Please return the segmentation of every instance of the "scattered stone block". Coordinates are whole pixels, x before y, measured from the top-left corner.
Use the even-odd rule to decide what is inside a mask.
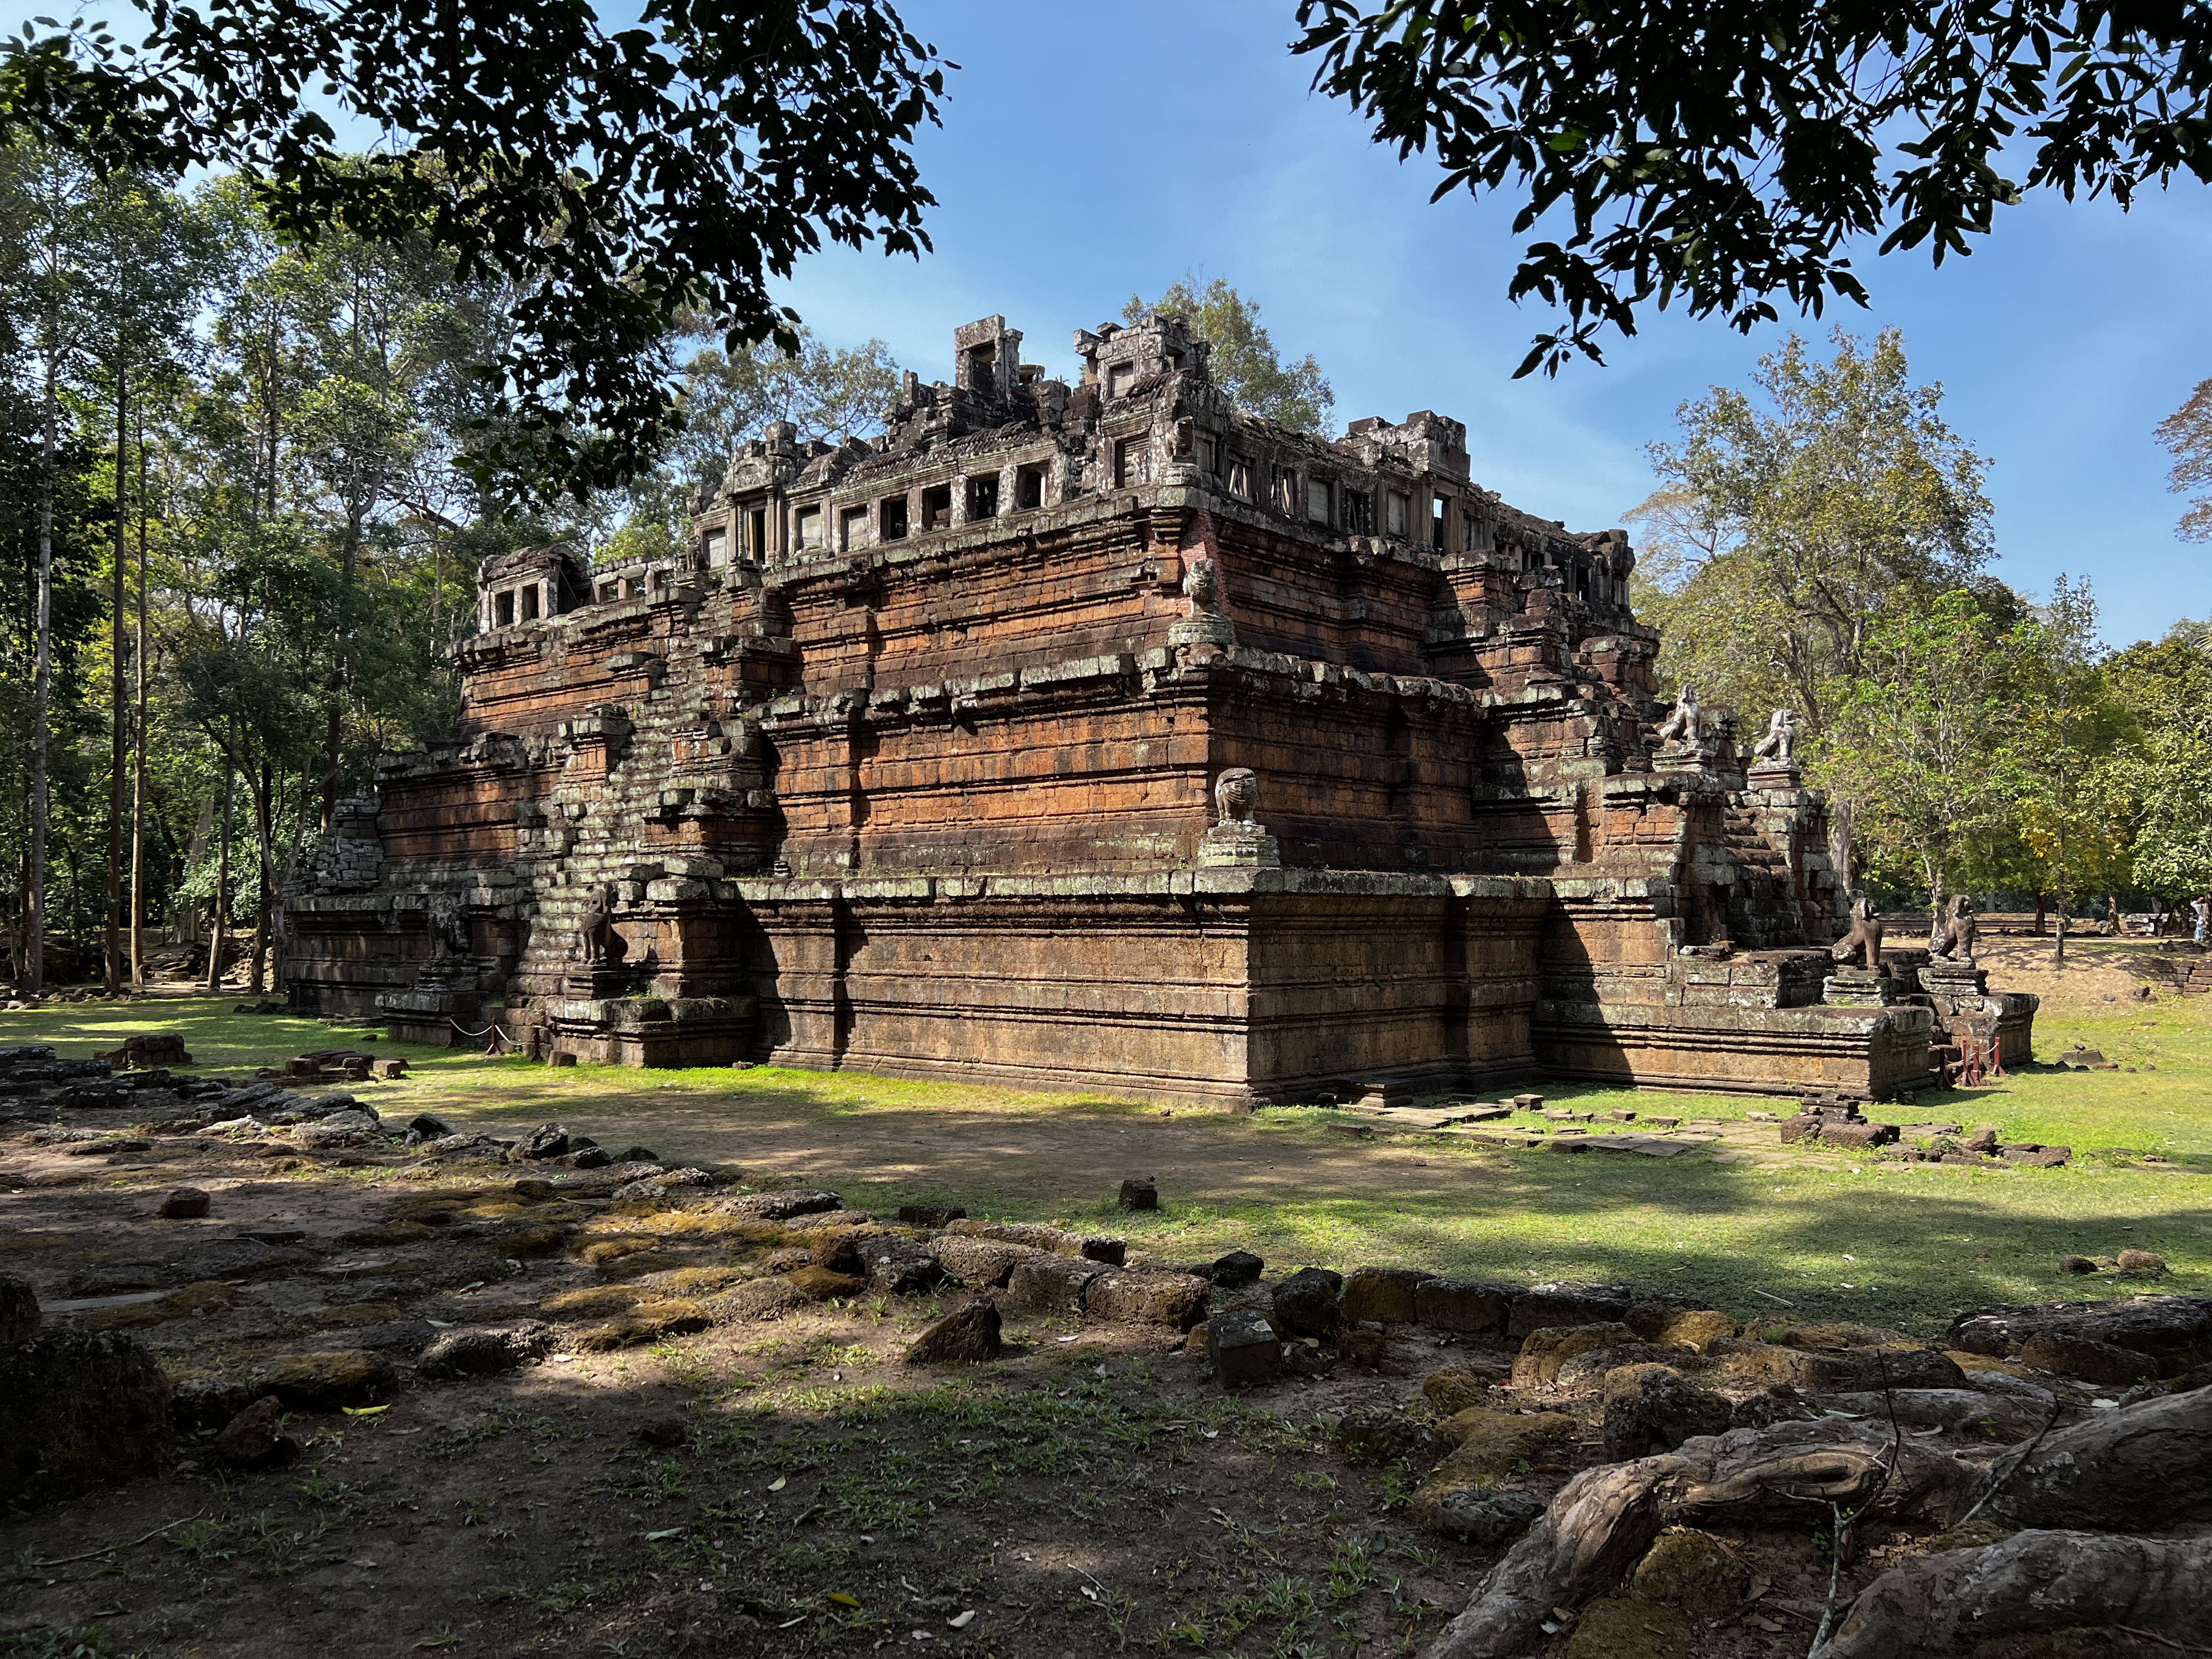
[[[0,1506],[50,1502],[155,1471],[167,1448],[172,1385],[152,1352],[136,1338],[121,1332],[45,1328],[0,1352]]]
[[[1345,1319],[1340,1301],[1343,1276],[1328,1269],[1308,1267],[1293,1273],[1273,1290],[1271,1322],[1279,1334],[1290,1338],[1333,1339]]]
[[[1384,1463],[1420,1454],[1433,1437],[1431,1430],[1398,1413],[1382,1410],[1357,1410],[1346,1413],[1337,1424],[1334,1437],[1340,1450],[1354,1462]]]
[[[507,1325],[478,1327],[441,1332],[421,1352],[415,1365],[418,1376],[434,1381],[495,1374],[512,1370],[544,1356],[552,1348],[552,1328],[539,1321],[526,1321]]]
[[[1750,1587],[1750,1572],[1705,1533],[1682,1528],[1663,1533],[1640,1560],[1631,1580],[1631,1595],[1638,1601],[1677,1608],[1703,1620],[1718,1620],[1736,1611]]]
[[[1448,1418],[1467,1409],[1485,1404],[1493,1386],[1508,1379],[1506,1372],[1492,1368],[1456,1365],[1437,1369],[1423,1379],[1422,1395],[1439,1417]]]
[[[907,1347],[902,1362],[910,1365],[984,1363],[997,1358],[1004,1352],[1000,1314],[989,1299],[978,1299],[951,1312],[926,1328]]]
[[[557,1122],[548,1122],[531,1130],[508,1149],[507,1157],[510,1162],[541,1161],[560,1158],[570,1150],[569,1136],[564,1126]]]
[[[1089,1317],[1105,1322],[1154,1325],[1187,1332],[1205,1319],[1211,1286],[1205,1279],[1183,1273],[1112,1271],[1091,1278],[1083,1288],[1084,1310]]]
[[[1207,1271],[1207,1275],[1215,1285],[1224,1288],[1238,1288],[1256,1283],[1264,1271],[1264,1260],[1259,1256],[1248,1251],[1234,1250],[1218,1257]]]
[[[1152,1179],[1126,1179],[1121,1184],[1117,1197],[1117,1206],[1127,1211],[1157,1211],[1159,1206],[1157,1185]]]
[[[1664,1364],[1636,1364],[1607,1370],[1604,1382],[1602,1429],[1607,1457],[1621,1462],[1675,1449],[1689,1438],[1727,1432],[1731,1422],[1730,1402],[1717,1393],[1696,1386]]]
[[[1347,1322],[1409,1323],[1417,1320],[1416,1291],[1423,1282],[1435,1276],[1419,1270],[1399,1267],[1362,1267],[1354,1269],[1344,1280],[1340,1298],[1341,1317]]]
[[[335,1411],[346,1407],[367,1407],[382,1402],[396,1388],[398,1376],[389,1361],[379,1353],[359,1348],[304,1352],[278,1358],[263,1371],[258,1388],[294,1409]]]
[[[866,1287],[866,1280],[859,1275],[842,1273],[818,1265],[809,1265],[783,1275],[786,1282],[811,1300],[817,1302],[860,1295]]]
[[[14,1273],[0,1273],[0,1351],[12,1348],[29,1340],[40,1327],[41,1312],[37,1297],[29,1281]]]
[[[2021,1364],[2038,1370],[2075,1376],[2093,1382],[2123,1387],[2151,1380],[2158,1376],[2158,1364],[2148,1357],[2117,1345],[2081,1335],[2052,1332],[2037,1335],[2022,1346],[2016,1357]]]
[[[1630,1597],[1601,1596],[1583,1607],[1566,1643],[1565,1659],[1694,1659],[1699,1648],[1686,1615],[1676,1608]]]
[[[1564,1290],[1518,1291],[1513,1295],[1507,1335],[1522,1337],[1537,1329],[1582,1324],[1616,1323],[1625,1320],[1631,1308],[1627,1295],[1608,1290]]]
[[[781,1317],[809,1304],[809,1297],[793,1284],[778,1276],[744,1282],[708,1299],[702,1306],[718,1322],[748,1322]]]
[[[2057,1263],[2058,1272],[2074,1274],[2093,1274],[2100,1270],[2096,1261],[2085,1256],[2071,1254],[2061,1256]]]
[[[1047,1314],[1073,1314],[1081,1312],[1085,1286],[1106,1269],[1085,1259],[1048,1253],[1016,1264],[1008,1278],[1008,1300],[1013,1307],[1026,1311]]]
[[[1205,1349],[1217,1382],[1225,1389],[1261,1384],[1279,1378],[1282,1370],[1282,1345],[1277,1332],[1257,1310],[1245,1307],[1217,1313],[1199,1328],[1205,1332]]]
[[[2116,1269],[2122,1273],[2147,1276],[2160,1276],[2167,1270],[2165,1258],[2153,1252],[2136,1249],[2123,1249],[2116,1259]]]
[[[948,1273],[963,1283],[981,1286],[1004,1286],[1016,1266],[1024,1261],[1047,1254],[1033,1247],[991,1239],[976,1238],[949,1234],[933,1241],[930,1247]]]
[[[857,1247],[860,1258],[866,1269],[870,1291],[878,1295],[908,1295],[927,1291],[944,1280],[945,1269],[927,1246],[898,1234],[879,1234],[860,1239]]]
[[[843,1207],[837,1194],[818,1189],[793,1189],[742,1195],[718,1200],[713,1207],[718,1212],[775,1221],[836,1211]]]
[[[1570,1359],[1583,1352],[1639,1344],[1635,1332],[1624,1323],[1611,1322],[1604,1323],[1542,1328],[1528,1333],[1516,1357],[1511,1375],[1514,1387],[1522,1389],[1548,1386],[1557,1382],[1561,1367]]]
[[[159,1207],[158,1213],[164,1219],[200,1218],[208,1216],[210,1206],[210,1194],[203,1189],[191,1187],[179,1187],[167,1194]]]
[[[939,1229],[945,1227],[951,1221],[965,1218],[967,1212],[963,1206],[949,1204],[904,1204],[900,1206],[896,1212],[898,1221],[902,1224]]]
[[[1501,1332],[1506,1328],[1511,1311],[1510,1292],[1502,1287],[1480,1282],[1430,1277],[1423,1279],[1414,1288],[1415,1316],[1418,1323],[1437,1329],[1467,1334]]]
[[[1340,1355],[1346,1364],[1380,1373],[1387,1351],[1387,1340],[1382,1330],[1367,1328],[1346,1328],[1340,1335],[1338,1345]]]
[[[274,1395],[263,1395],[234,1416],[217,1435],[209,1449],[213,1460],[222,1467],[242,1471],[260,1470],[288,1463],[301,1454],[301,1443],[282,1432],[283,1403]]]

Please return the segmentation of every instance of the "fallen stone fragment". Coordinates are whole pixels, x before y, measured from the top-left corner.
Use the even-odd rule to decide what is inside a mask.
[[[210,1194],[203,1189],[191,1187],[180,1187],[171,1191],[162,1200],[157,1213],[163,1218],[176,1219],[204,1218],[209,1212],[210,1205]]]
[[[1501,1286],[1479,1282],[1432,1277],[1421,1279],[1414,1288],[1415,1316],[1419,1323],[1436,1329],[1468,1334],[1504,1331],[1511,1313],[1510,1293]]]
[[[2075,1274],[2093,1274],[2099,1271],[2098,1264],[2092,1259],[2076,1255],[2065,1255],[2059,1259],[2057,1267],[2060,1272]]]
[[[941,1262],[925,1245],[899,1234],[883,1234],[860,1239],[856,1247],[872,1291],[879,1296],[922,1294],[941,1283],[946,1273]]]
[[[1457,1365],[1440,1369],[1429,1374],[1422,1382],[1423,1396],[1440,1417],[1448,1418],[1461,1411],[1483,1404],[1489,1398],[1492,1387],[1507,1379],[1507,1372]]]
[[[1273,1327],[1286,1338],[1311,1337],[1324,1340],[1333,1339],[1345,1320],[1339,1297],[1344,1282],[1342,1276],[1328,1269],[1309,1267],[1298,1270],[1275,1287],[1273,1295]]]
[[[1346,1413],[1339,1421],[1334,1436],[1340,1449],[1355,1462],[1382,1463],[1420,1454],[1433,1438],[1432,1430],[1399,1413],[1383,1410],[1358,1410]]]
[[[557,1122],[548,1122],[531,1130],[508,1149],[507,1156],[510,1162],[544,1160],[561,1157],[569,1150],[569,1136],[564,1126]]]
[[[800,1216],[838,1211],[843,1207],[837,1194],[818,1189],[794,1189],[741,1195],[717,1200],[713,1208],[717,1212],[768,1220],[783,1220]]]
[[[357,1348],[306,1352],[281,1357],[270,1364],[260,1375],[259,1388],[294,1409],[334,1411],[348,1407],[364,1407],[380,1403],[395,1390],[398,1378],[390,1361],[379,1353]]]
[[[1206,1279],[1188,1274],[1153,1272],[1109,1271],[1090,1279],[1084,1288],[1084,1310],[1088,1317],[1104,1322],[1154,1325],[1186,1332],[1206,1318],[1211,1286]]]
[[[572,1346],[582,1352],[606,1352],[670,1336],[692,1334],[709,1328],[714,1322],[705,1309],[690,1300],[671,1299],[642,1303],[626,1313],[577,1331]]]
[[[12,1348],[28,1340],[39,1328],[42,1316],[37,1297],[28,1280],[15,1273],[0,1273],[0,1350]]]
[[[1117,1203],[1120,1208],[1130,1211],[1157,1211],[1159,1206],[1157,1186],[1153,1180],[1132,1178],[1123,1181],[1119,1190]]]
[[[1276,1331],[1257,1310],[1242,1307],[1218,1313],[1196,1329],[1204,1332],[1204,1348],[1216,1381],[1224,1389],[1261,1384],[1275,1380],[1282,1372],[1282,1343]]]
[[[668,1170],[658,1176],[629,1182],[616,1188],[611,1196],[617,1201],[631,1201],[665,1198],[678,1192],[710,1188],[714,1183],[714,1177],[705,1170],[689,1166]]]
[[[1264,1270],[1264,1260],[1259,1256],[1248,1251],[1236,1250],[1224,1254],[1212,1264],[1206,1273],[1215,1285],[1225,1288],[1240,1288],[1257,1282]]]
[[[514,1370],[550,1352],[553,1336],[551,1328],[538,1321],[526,1321],[511,1324],[448,1330],[439,1334],[419,1355],[416,1366],[417,1375],[429,1380],[445,1380],[492,1374]]]
[[[1354,1268],[1344,1281],[1340,1298],[1342,1317],[1351,1322],[1409,1323],[1417,1319],[1417,1291],[1421,1284],[1435,1276],[1420,1270],[1399,1267],[1364,1267]]]
[[[907,1347],[902,1363],[912,1365],[981,1363],[999,1358],[1004,1352],[1000,1311],[988,1299],[977,1299],[947,1314],[922,1330]]]
[[[952,1220],[964,1218],[967,1213],[963,1206],[949,1204],[902,1204],[896,1212],[900,1224],[940,1230]]]
[[[782,1278],[775,1277],[749,1281],[707,1299],[702,1305],[717,1322],[746,1322],[780,1317],[809,1304],[810,1298],[795,1285]]]
[[[1047,1254],[1033,1247],[1001,1241],[948,1234],[933,1240],[930,1247],[948,1273],[964,1283],[981,1286],[1005,1286],[1015,1267],[1024,1260]]]
[[[1009,1275],[1007,1291],[1010,1304],[1024,1311],[1050,1314],[1071,1314],[1081,1311],[1085,1287],[1105,1269],[1087,1261],[1048,1253],[1018,1263]]]
[[[186,1432],[221,1430],[252,1401],[252,1391],[214,1372],[195,1372],[177,1377],[170,1405],[173,1427]]]
[[[1695,1437],[1726,1433],[1731,1424],[1730,1402],[1717,1394],[1694,1385],[1673,1368],[1661,1364],[1638,1364],[1613,1369],[1605,1373],[1602,1430],[1606,1455],[1619,1462],[1673,1450]]]
[[[1537,1329],[1574,1325],[1624,1322],[1631,1309],[1626,1293],[1608,1289],[1561,1289],[1550,1291],[1536,1290],[1515,1292],[1506,1330],[1510,1336],[1524,1336]]]
[[[2119,1386],[2138,1383],[2157,1376],[2158,1366],[2151,1358],[2131,1350],[2081,1335],[2056,1331],[2038,1334],[2022,1346],[2016,1357],[2021,1364],[2041,1371],[2078,1377],[2089,1382]]]
[[[809,1265],[783,1275],[785,1281],[811,1301],[826,1301],[835,1297],[848,1297],[859,1295],[866,1289],[867,1281],[860,1276],[843,1274],[817,1265]]]
[[[221,1467],[244,1471],[264,1469],[289,1462],[301,1453],[299,1441],[281,1432],[283,1405],[275,1395],[264,1395],[234,1415],[210,1444],[210,1454]]]
[[[2117,1297],[2106,1302],[2057,1302],[2031,1306],[1996,1306],[1962,1314],[1953,1322],[1948,1346],[1971,1352],[1995,1356],[2015,1355],[2033,1337],[2045,1334],[2075,1335],[2130,1349],[2155,1361],[2162,1375],[2175,1375],[2212,1358],[2212,1297],[2169,1295]]]
[[[1512,1373],[1513,1386],[1522,1389],[1547,1386],[1557,1382],[1561,1365],[1583,1352],[1639,1344],[1636,1333],[1626,1324],[1613,1322],[1540,1329],[1528,1333],[1515,1359]]]
[[[154,1471],[168,1449],[171,1384],[151,1351],[136,1338],[119,1332],[46,1328],[0,1352],[0,1506],[52,1501]]]
[[[1638,1565],[1631,1582],[1632,1595],[1638,1601],[1675,1607],[1702,1620],[1717,1620],[1737,1609],[1750,1585],[1750,1572],[1706,1534],[1692,1528],[1675,1528],[1662,1534]]]
[[[2154,1252],[2135,1249],[2122,1250],[2116,1259],[2117,1270],[2123,1273],[2156,1277],[2163,1274],[2166,1269],[2166,1264],[2163,1257]]]

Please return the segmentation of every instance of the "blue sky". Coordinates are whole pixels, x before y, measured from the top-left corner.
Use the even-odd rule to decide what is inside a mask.
[[[1026,358],[1071,373],[1070,333],[1115,316],[1133,290],[1152,297],[1186,270],[1226,277],[1250,298],[1287,354],[1315,353],[1334,383],[1339,421],[1431,408],[1467,421],[1475,477],[1522,507],[1584,530],[1607,527],[1653,487],[1642,447],[1674,431],[1676,406],[1716,383],[1739,383],[1784,329],[1741,337],[1720,325],[1652,313],[1638,337],[1609,344],[1607,368],[1571,367],[1555,380],[1509,378],[1547,313],[1504,299],[1517,249],[1508,204],[1428,203],[1434,168],[1370,144],[1349,110],[1308,93],[1306,64],[1288,56],[1295,0],[907,0],[907,21],[956,61],[944,125],[919,144],[923,176],[941,203],[928,218],[936,252],[920,263],[836,249],[806,262],[785,295],[821,336],[840,344],[878,336],[925,378],[950,377],[952,328],[997,311],[1025,332]],[[2154,427],[2212,372],[2212,191],[2192,182],[2143,199],[2132,212],[2048,197],[2009,211],[1973,257],[1934,270],[1920,254],[1858,261],[1875,301],[1800,329],[1901,327],[1918,378],[1943,381],[1951,425],[1990,459],[2001,576],[2034,592],[2063,571],[2094,580],[2112,643],[2156,635],[2181,616],[2212,614],[2204,547],[2180,543]],[[35,0],[0,0],[0,27],[49,8]]]
[[[937,251],[921,264],[834,250],[802,269],[787,294],[818,332],[842,343],[878,335],[924,377],[950,377],[952,327],[997,311],[1025,332],[1024,356],[1068,372],[1071,331],[1115,317],[1133,290],[1153,296],[1185,270],[1224,276],[1262,306],[1262,319],[1287,353],[1314,352],[1334,382],[1339,421],[1431,408],[1467,421],[1475,476],[1522,507],[1583,530],[1609,526],[1654,486],[1642,447],[1674,431],[1675,408],[1713,383],[1740,383],[1783,329],[1741,337],[1720,325],[1654,313],[1636,338],[1609,345],[1607,368],[1572,367],[1553,381],[1509,378],[1547,313],[1504,299],[1517,250],[1508,207],[1458,198],[1430,206],[1433,167],[1370,144],[1349,109],[1308,93],[1308,69],[1286,53],[1296,9],[1290,0],[1079,3],[1073,0],[908,0],[908,21],[958,63],[940,131],[920,144],[923,176],[941,203],[928,221]],[[1989,457],[2002,577],[2039,592],[2061,571],[2094,580],[2109,640],[2122,644],[2212,610],[2204,546],[2180,543],[2154,427],[2212,372],[2212,191],[2189,183],[2119,214],[2108,204],[2039,199],[2010,212],[1973,257],[1935,270],[1918,254],[1858,261],[1875,301],[1797,327],[1902,328],[1917,378],[1941,380],[1953,427]]]

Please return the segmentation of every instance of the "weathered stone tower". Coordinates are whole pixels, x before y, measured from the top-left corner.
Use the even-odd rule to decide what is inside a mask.
[[[955,384],[907,384],[881,440],[831,449],[778,427],[738,454],[678,561],[592,570],[558,547],[487,562],[479,634],[462,648],[465,714],[453,742],[380,763],[375,799],[350,804],[310,892],[292,901],[294,1000],[328,1012],[382,1012],[398,1033],[433,1042],[495,1022],[540,1051],[654,1066],[763,1060],[1248,1103],[1379,1084],[1455,1088],[1532,1075],[1878,1097],[1927,1081],[1932,1012],[1883,992],[1843,1006],[1822,1000],[1842,901],[1827,860],[1824,802],[1784,760],[1747,766],[1725,715],[1659,743],[1650,684],[1656,637],[1628,610],[1629,543],[1620,531],[1577,535],[1510,507],[1470,480],[1463,425],[1425,411],[1324,442],[1237,413],[1208,378],[1206,343],[1171,315],[1076,335],[1084,374],[1073,387],[1019,362],[1020,335],[994,316],[957,331]]]

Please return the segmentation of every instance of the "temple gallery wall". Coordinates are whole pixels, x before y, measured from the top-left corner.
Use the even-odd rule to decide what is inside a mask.
[[[1989,992],[1965,915],[1932,952],[1883,948],[1869,917],[1852,917],[1828,857],[1825,800],[1802,784],[1786,712],[1750,735],[1686,692],[1668,709],[1652,698],[1655,636],[1628,609],[1632,548],[1620,531],[1577,534],[1514,508],[1471,480],[1463,425],[1427,411],[1322,441],[1233,411],[1181,318],[1079,332],[1080,384],[1045,379],[999,317],[958,329],[954,384],[907,382],[883,438],[828,448],[778,427],[735,455],[675,561],[590,568],[564,546],[518,550],[481,568],[479,631],[461,647],[465,713],[450,741],[380,763],[374,794],[345,802],[289,915],[292,1001],[323,1013],[382,1016],[399,1036],[445,1042],[495,1024],[536,1053],[649,1066],[762,1061],[1249,1104],[1361,1091],[1480,1088],[1539,1076],[1879,1099],[1926,1085],[1965,1048],[2024,1060],[2035,999]]]

